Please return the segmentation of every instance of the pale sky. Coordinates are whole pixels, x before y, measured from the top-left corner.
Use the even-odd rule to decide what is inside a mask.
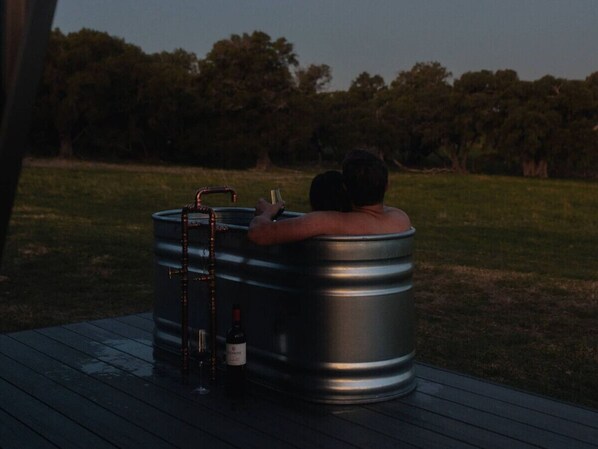
[[[283,37],[292,43],[301,65],[328,64],[332,69],[332,89],[345,89],[363,71],[383,76],[387,83],[393,80],[399,71],[408,70],[417,62],[438,61],[457,77],[466,71],[509,69],[516,70],[521,79],[534,80],[547,74],[570,79],[582,79],[598,69],[598,0],[264,0],[59,0],[53,24],[64,32],[77,31],[83,27],[104,31],[139,46],[147,53],[182,48],[203,58],[215,42],[231,35],[260,30],[274,38]]]

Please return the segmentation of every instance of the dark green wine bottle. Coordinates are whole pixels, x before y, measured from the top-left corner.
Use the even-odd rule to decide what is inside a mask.
[[[230,395],[236,397],[243,396],[245,392],[246,351],[246,338],[245,333],[241,325],[241,312],[239,304],[234,304],[232,311],[232,326],[228,331],[226,337],[226,380],[227,390]]]

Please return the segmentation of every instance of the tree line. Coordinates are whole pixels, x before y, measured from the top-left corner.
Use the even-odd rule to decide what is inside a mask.
[[[46,64],[34,111],[32,154],[38,155],[100,159],[160,161],[226,168],[267,167],[273,164],[295,164],[339,160],[348,149],[365,148],[380,155],[391,164],[409,170],[449,170],[460,173],[470,172],[516,174],[527,176],[595,176],[598,171],[598,71],[581,80],[568,80],[548,75],[534,81],[520,80],[515,70],[471,71],[453,80],[451,73],[438,62],[417,63],[388,83],[378,74],[360,73],[346,90],[328,91],[333,74],[326,64],[301,66],[291,44],[284,38],[273,39],[259,30],[217,41],[203,60],[183,49],[151,54],[106,33],[85,29],[66,35],[56,28],[51,34]]]

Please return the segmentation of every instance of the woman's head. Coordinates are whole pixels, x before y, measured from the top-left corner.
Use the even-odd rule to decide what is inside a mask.
[[[312,210],[317,211],[322,211],[326,210],[346,212],[351,211],[351,204],[347,192],[343,183],[343,177],[341,173],[337,171],[332,170],[316,175],[312,181],[309,194],[309,197]]]

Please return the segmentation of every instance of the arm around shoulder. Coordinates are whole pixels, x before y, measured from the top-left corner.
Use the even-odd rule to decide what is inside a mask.
[[[272,227],[274,224],[271,219],[264,215],[259,215],[254,217],[251,221],[249,225],[248,234],[248,239],[254,243],[260,245],[264,245],[273,244],[270,242],[272,233]]]
[[[298,217],[285,219],[273,222],[268,216],[263,214],[257,216],[250,222],[248,234],[249,240],[259,245],[270,245],[297,241],[320,235],[336,233],[335,220],[331,220],[330,214],[336,214],[333,212],[312,212]]]

